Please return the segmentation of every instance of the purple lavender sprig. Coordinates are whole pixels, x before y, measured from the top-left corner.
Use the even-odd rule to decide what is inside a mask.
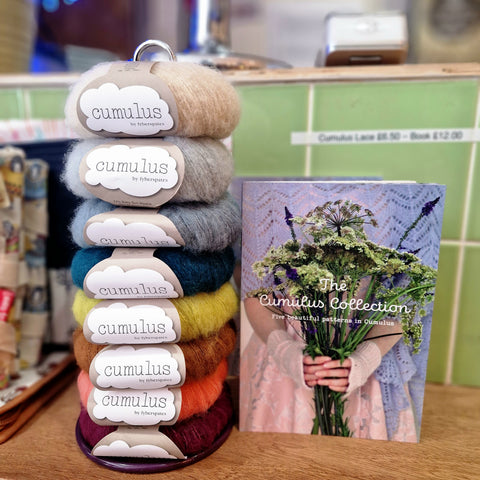
[[[431,214],[435,206],[438,202],[440,199],[440,197],[438,197],[432,201],[426,202],[423,207],[421,213],[422,216],[427,216]]]
[[[285,216],[284,218],[287,225],[289,227],[292,238],[296,243],[297,239],[294,229],[293,224],[293,218],[294,218],[292,214],[286,206],[284,207],[285,211]]]
[[[422,218],[427,216],[431,214],[435,206],[439,201],[441,197],[437,197],[437,198],[431,201],[426,202],[422,208],[420,213],[414,221],[406,230],[400,239],[400,240],[396,249],[398,250],[403,249],[402,244],[409,234],[417,225]]]

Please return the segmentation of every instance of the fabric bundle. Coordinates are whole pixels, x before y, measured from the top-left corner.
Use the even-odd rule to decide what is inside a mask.
[[[236,92],[220,73],[203,66],[168,62],[157,63],[134,61],[99,65],[84,74],[72,88],[65,107],[66,122],[82,137],[66,155],[63,179],[68,188],[82,200],[69,227],[72,238],[79,248],[72,261],[72,278],[78,289],[72,309],[78,326],[73,335],[74,354],[81,370],[77,382],[81,406],[77,427],[77,440],[81,448],[93,457],[154,458],[163,466],[166,461],[182,467],[182,460],[205,456],[225,439],[231,425],[233,411],[231,399],[225,382],[228,369],[227,358],[236,346],[236,330],[232,320],[238,309],[238,297],[230,282],[236,262],[232,246],[239,236],[241,227],[239,207],[227,192],[233,173],[233,158],[220,139],[230,136],[239,119],[240,108]]]
[[[24,249],[25,223],[23,204],[24,203],[26,162],[25,153],[22,149],[7,146],[0,149],[0,390],[9,386],[11,378],[18,375],[18,339],[20,335],[25,287],[25,278],[22,278],[21,272],[26,270],[25,263],[22,259],[25,255]]]

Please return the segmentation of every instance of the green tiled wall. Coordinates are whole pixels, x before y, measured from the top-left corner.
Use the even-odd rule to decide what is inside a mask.
[[[455,128],[472,126],[474,122],[476,106],[472,99],[476,98],[477,82],[473,80],[455,82],[369,82],[354,84],[347,83],[315,86],[315,96],[313,108],[313,130],[337,130],[407,128],[435,128],[448,127]]]
[[[479,84],[477,79],[440,81],[420,81],[358,82],[252,86],[237,87],[242,99],[242,119],[233,136],[233,147],[237,174],[243,176],[380,176],[387,180],[409,180],[447,184],[447,190],[437,291],[432,330],[427,380],[480,386],[480,373],[469,365],[477,364],[476,353],[480,351],[480,323],[476,315],[476,272],[480,270],[480,209],[474,207],[480,203],[480,151],[472,142],[322,145],[290,145],[290,134],[295,131],[328,131],[431,128],[473,128],[477,116]]]
[[[480,323],[478,315],[479,288],[478,285],[478,273],[480,270],[480,245],[466,247],[465,252],[464,265],[461,294],[459,300],[459,319],[455,352],[455,360],[453,364],[453,372],[452,379],[454,383],[469,385],[480,385],[480,370],[478,367],[478,360],[480,340]]]
[[[0,120],[23,119],[60,119],[64,118],[64,105],[68,92],[68,88],[28,88],[26,89],[0,88]]]
[[[469,214],[467,237],[468,240],[479,242],[480,240],[480,208],[477,208],[480,204],[480,145],[477,143],[476,154],[476,161],[474,166],[476,167],[473,173],[472,196],[471,207]]]
[[[19,89],[0,89],[0,120],[17,119],[21,119],[25,118],[24,106],[23,101],[23,92]]]
[[[304,162],[306,146],[290,146],[290,131],[305,131],[307,127],[307,118],[305,113],[308,107],[308,86],[290,86],[250,87],[242,91],[242,120],[237,128],[235,136],[235,157],[241,159],[237,164],[238,174],[258,175],[269,176],[274,175],[283,176],[304,175]],[[288,162],[285,158],[288,151]]]
[[[32,89],[27,91],[25,102],[28,109],[30,118],[47,119],[55,119],[64,117],[64,106],[67,95],[67,90],[60,88],[52,88],[50,89]]]
[[[454,297],[454,291],[452,287],[452,279],[455,278],[458,261],[458,248],[453,246],[447,246],[443,245],[440,251],[439,270],[440,274],[437,280],[433,322],[432,326],[430,346],[427,374],[429,380],[436,382],[443,382],[445,378],[445,374],[447,370],[450,333],[452,325],[451,313],[453,309]]]

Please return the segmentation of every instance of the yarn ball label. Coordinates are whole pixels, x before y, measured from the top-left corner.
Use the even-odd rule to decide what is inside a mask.
[[[148,303],[142,300],[126,300],[121,302],[114,300],[105,300],[97,304],[88,312],[83,325],[83,331],[87,341],[97,344],[140,344],[175,343],[179,341],[181,336],[181,323],[179,315],[173,304],[167,299],[149,299]]]
[[[114,389],[102,390],[95,387],[91,391],[87,404],[87,410],[90,417],[94,422],[100,425],[123,425],[140,426],[171,425],[177,421],[181,407],[181,388],[164,388],[152,390],[138,390],[128,389],[122,390]]]
[[[185,459],[186,457],[175,443],[168,437],[156,428],[146,427],[137,427],[119,426],[118,429],[102,438],[92,449],[92,455],[102,457],[124,457],[147,458],[157,458],[177,460]]]
[[[145,62],[113,62],[106,74],[94,79],[86,85],[80,94],[77,103],[77,115],[80,122],[86,129],[97,135],[112,137],[137,137],[175,135],[178,122],[178,114],[175,98],[166,83],[157,76],[151,73],[153,62]]]
[[[172,386],[180,386],[184,384],[186,374],[185,361],[181,348],[175,344],[167,344],[160,346],[146,346],[132,345],[110,346],[103,349],[96,355],[90,365],[89,376],[94,386],[105,389],[112,388],[124,389],[128,388],[149,390]]]
[[[82,158],[79,168],[79,174],[81,182],[94,196],[112,204],[120,206],[154,208],[162,205],[173,198],[182,184],[184,178],[185,164],[183,154],[175,144],[161,140],[153,141],[145,140],[140,143],[126,141],[99,145],[91,150]]]
[[[134,248],[115,248],[110,258],[101,261],[91,268],[85,277],[83,284],[83,288],[86,295],[91,298],[104,299],[153,298],[177,298],[183,296],[183,290],[177,277],[167,264],[153,256],[155,249],[146,248],[142,249]]]
[[[84,238],[87,244],[95,246],[130,247],[175,247],[184,246],[185,242],[171,220],[155,211],[140,209],[117,208],[113,211],[99,214],[92,217],[86,222],[84,229]]]

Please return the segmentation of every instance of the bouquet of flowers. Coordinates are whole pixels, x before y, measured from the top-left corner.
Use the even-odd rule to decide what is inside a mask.
[[[425,314],[423,307],[433,300],[436,270],[422,264],[416,253],[404,251],[402,243],[422,218],[430,214],[439,198],[425,204],[416,219],[404,233],[395,249],[379,245],[369,240],[364,230],[365,225],[378,226],[372,212],[348,200],[329,202],[315,208],[303,217],[295,216],[285,206],[285,221],[292,237],[282,245],[271,247],[263,259],[254,263],[253,269],[260,279],[272,274],[273,286],[253,291],[248,295],[271,300],[267,303],[277,313],[283,314],[288,321],[299,323],[297,330],[305,342],[304,353],[313,357],[326,356],[343,361],[351,355],[375,325],[393,325],[394,320],[401,322],[403,339],[415,353],[419,351],[422,333],[421,317]],[[312,429],[312,434],[351,436],[347,420],[344,416],[345,395],[317,384],[314,388],[315,416]],[[288,314],[285,306],[288,302]]]

